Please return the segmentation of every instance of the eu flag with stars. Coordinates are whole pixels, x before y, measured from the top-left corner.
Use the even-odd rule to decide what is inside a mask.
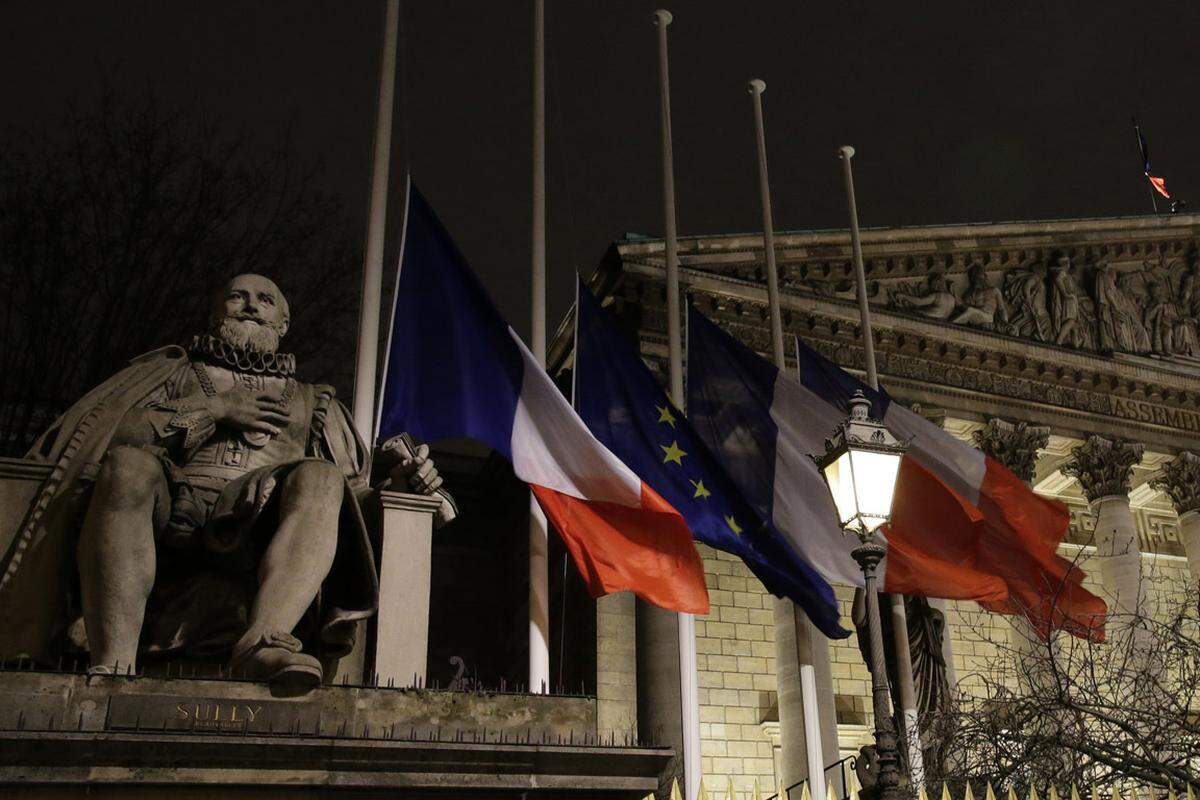
[[[756,514],[735,488],[723,469],[694,433],[685,417],[674,407],[648,367],[594,299],[590,291],[580,281],[576,314],[576,342],[574,368],[574,403],[581,418],[598,439],[682,515],[697,540],[741,558],[769,592],[795,601],[826,636],[842,639],[850,634],[839,626],[839,611],[832,587],[788,545],[781,535]]]

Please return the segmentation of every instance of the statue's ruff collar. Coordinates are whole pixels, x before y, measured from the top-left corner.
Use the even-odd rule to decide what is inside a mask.
[[[236,348],[209,334],[195,335],[187,349],[190,353],[199,356],[215,364],[239,371],[257,374],[273,375],[286,378],[293,377],[295,373],[295,355],[287,353],[253,353],[240,348]]]

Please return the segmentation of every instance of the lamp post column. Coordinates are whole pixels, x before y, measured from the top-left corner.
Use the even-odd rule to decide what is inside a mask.
[[[876,746],[878,762],[878,784],[881,800],[891,800],[903,796],[899,790],[900,776],[898,766],[897,736],[893,728],[883,646],[883,641],[875,570],[887,551],[883,545],[869,541],[864,541],[850,553],[861,567],[865,580],[865,592],[870,640],[872,691]]]

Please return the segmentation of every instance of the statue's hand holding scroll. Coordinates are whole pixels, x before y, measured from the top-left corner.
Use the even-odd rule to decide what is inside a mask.
[[[443,481],[434,464],[429,458],[429,449],[428,445],[423,444],[418,446],[410,456],[405,456],[393,469],[391,475],[393,486],[405,486],[415,494],[431,495],[441,487]]]
[[[391,470],[388,483],[392,488],[435,497],[441,500],[441,506],[435,516],[435,527],[440,527],[456,518],[459,512],[451,495],[442,486],[443,480],[429,456],[429,446],[424,444],[418,446],[407,433],[392,437],[381,445],[381,450],[397,460]]]

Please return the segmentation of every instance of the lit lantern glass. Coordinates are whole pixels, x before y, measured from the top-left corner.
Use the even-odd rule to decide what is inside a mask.
[[[867,538],[890,519],[897,477],[904,450],[903,444],[896,440],[880,422],[870,419],[868,412],[871,404],[860,391],[850,400],[851,414],[826,442],[827,452],[817,461],[831,492],[843,531]]]

